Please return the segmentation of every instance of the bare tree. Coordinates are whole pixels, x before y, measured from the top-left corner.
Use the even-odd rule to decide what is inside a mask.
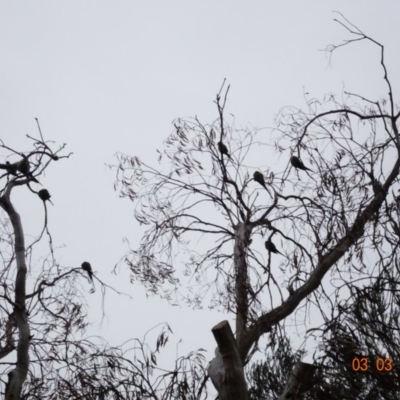
[[[384,58],[384,47],[342,18],[341,24],[355,37],[343,45],[366,41],[379,48],[388,98],[381,100],[372,100],[346,91],[341,103],[332,95],[322,102],[312,99],[308,101],[306,110],[284,109],[280,115],[275,132],[278,136],[274,151],[287,161],[283,171],[276,166],[266,167],[253,164],[257,144],[267,147],[271,140],[260,136],[256,129],[239,129],[225,122],[225,108],[229,87],[217,94],[218,119],[210,125],[204,125],[197,119],[175,120],[174,131],[167,140],[165,150],[159,152],[160,164],[165,160],[164,168],[155,168],[137,157],[120,154],[116,185],[123,195],[136,203],[135,218],[148,227],[138,249],[133,249],[122,259],[129,265],[133,277],[143,284],[149,291],[173,302],[183,300],[193,307],[200,307],[208,300],[209,306],[235,313],[236,321],[234,342],[230,338],[229,330],[217,341],[221,359],[214,359],[217,373],[212,379],[222,400],[230,398],[227,392],[244,393],[242,381],[234,360],[238,351],[242,369],[258,349],[258,341],[266,334],[273,336],[279,334],[279,325],[296,311],[331,318],[339,312],[339,296],[350,296],[348,281],[355,283],[388,273],[392,280],[391,293],[397,293],[399,226],[397,200],[393,190],[399,182],[400,160],[400,141],[397,123],[399,116]],[[303,395],[304,388],[311,389],[316,370],[304,364],[297,367],[308,382],[298,385],[298,379],[291,379],[280,398],[285,399]],[[323,279],[329,275],[338,287],[333,298]],[[260,234],[267,240],[263,254],[253,239]],[[183,279],[188,290],[184,295],[178,290]],[[368,259],[377,259],[372,267],[364,261],[368,249]],[[332,309],[332,315],[326,316],[326,306]],[[332,51],[341,46],[334,46],[328,49]]]
[[[1,192],[0,205],[10,219],[14,236],[14,252],[9,260],[5,260],[6,266],[2,273],[3,298],[8,306],[13,307],[11,312],[4,307],[8,316],[4,333],[5,345],[1,351],[3,358],[16,348],[17,354],[17,360],[15,364],[15,368],[9,371],[5,394],[5,399],[19,399],[22,391],[22,386],[28,375],[29,363],[29,349],[32,338],[31,329],[28,318],[26,287],[26,278],[27,272],[25,240],[20,216],[13,206],[10,197],[12,191],[15,187],[28,185],[32,182],[38,182],[34,175],[37,171],[37,167],[32,170],[30,158],[35,156],[39,164],[45,157],[55,160],[59,158],[46,144],[35,141],[37,149],[27,155],[17,153],[20,159],[12,164],[8,161],[0,166],[6,172],[1,176],[8,179]],[[15,286],[10,283],[10,265],[15,259],[17,266],[17,272],[15,276]],[[18,340],[16,346],[13,331],[16,327],[18,331]],[[2,143],[1,147],[11,150]],[[14,291],[14,301],[10,294]]]
[[[66,267],[57,262],[56,252],[48,225],[48,202],[52,196],[46,188],[35,189],[33,185],[39,181],[43,173],[53,161],[64,162],[70,155],[63,155],[64,146],[55,152],[44,139],[39,129],[40,139],[29,138],[33,143],[33,151],[21,153],[9,148],[4,142],[0,142],[0,147],[8,153],[6,161],[0,164],[0,180],[3,184],[0,194],[0,206],[4,211],[0,220],[0,258],[3,264],[0,275],[0,295],[3,301],[0,310],[0,356],[3,366],[1,378],[3,384],[5,399],[91,399],[95,400],[118,399],[147,399],[194,398],[205,390],[204,383],[205,358],[200,350],[178,359],[172,368],[163,370],[158,366],[157,356],[166,344],[171,331],[168,325],[163,325],[153,346],[148,345],[145,340],[133,339],[121,346],[110,346],[103,338],[84,338],[88,324],[82,279],[101,287],[103,298],[107,289],[111,289],[95,274],[88,273],[92,268],[87,263],[82,266]],[[17,196],[17,188],[24,188],[32,193],[32,202],[38,201],[43,203],[44,226],[40,234],[32,243],[26,246],[22,220],[12,201],[11,194]],[[33,257],[33,250],[38,242],[47,237],[50,253],[38,266]]]

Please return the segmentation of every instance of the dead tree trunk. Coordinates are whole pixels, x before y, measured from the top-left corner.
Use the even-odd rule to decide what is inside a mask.
[[[218,345],[216,352],[216,356],[211,362],[208,372],[212,381],[218,392],[221,400],[248,400],[248,394],[244,374],[242,361],[231,329],[228,321],[222,321],[212,329],[216,341]]]

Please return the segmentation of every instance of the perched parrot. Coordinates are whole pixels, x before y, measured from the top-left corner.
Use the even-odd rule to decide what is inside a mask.
[[[92,269],[90,263],[85,261],[86,262],[83,262],[81,266],[83,270],[85,270],[88,274],[91,281],[93,282],[93,277],[92,279],[93,274]]]
[[[291,161],[292,166],[293,166],[297,169],[312,171],[312,170],[304,166],[303,162],[297,157],[296,156],[292,156],[290,161]]]
[[[265,181],[264,177],[262,173],[258,171],[255,171],[253,175],[253,179],[265,188],[266,188]]]
[[[270,240],[265,241],[265,247],[268,251],[276,254],[280,254],[283,255],[283,254],[279,252],[273,242],[269,239]]]
[[[24,158],[17,163],[17,167],[18,171],[25,175],[28,175],[30,171],[30,165],[28,159],[24,157]]]
[[[219,142],[218,143],[218,149],[221,154],[224,155],[229,156],[227,157],[231,158],[227,148],[225,144],[221,141]]]
[[[41,189],[38,193],[39,198],[44,202],[46,201],[50,201],[51,204],[53,205],[53,204],[50,199],[51,197],[51,196],[47,189]]]
[[[18,162],[12,164],[7,161],[6,164],[6,168],[8,173],[14,175],[16,175],[18,171],[19,172],[24,175],[29,179],[37,183],[39,183],[36,178],[34,178],[30,171],[30,164],[27,158],[24,157],[23,159]]]

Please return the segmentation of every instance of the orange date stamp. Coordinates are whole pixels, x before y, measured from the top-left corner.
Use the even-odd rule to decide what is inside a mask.
[[[381,372],[389,372],[393,370],[393,360],[390,358],[378,358],[371,360],[366,357],[354,357],[351,364],[351,367],[354,372],[365,372],[369,370],[369,368],[374,367],[376,371]]]

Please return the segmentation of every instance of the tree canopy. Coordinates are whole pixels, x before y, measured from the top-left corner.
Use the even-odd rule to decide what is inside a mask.
[[[337,354],[336,362],[350,374],[352,358],[341,356],[336,344],[339,337],[353,338],[363,334],[365,347],[352,349],[351,356],[368,354],[372,369],[378,354],[390,363],[397,351],[392,348],[398,341],[397,329],[392,323],[384,322],[390,340],[386,345],[380,332],[364,325],[368,318],[360,316],[369,308],[369,319],[373,316],[378,303],[363,304],[363,294],[380,292],[382,304],[392,305],[390,322],[398,315],[398,289],[399,203],[400,141],[397,123],[399,116],[384,56],[384,46],[355,27],[343,17],[339,22],[355,38],[344,42],[349,46],[364,41],[378,47],[388,95],[385,99],[370,99],[345,90],[341,97],[330,95],[323,100],[307,99],[306,109],[284,108],[278,117],[276,128],[269,137],[256,129],[240,129],[225,119],[228,87],[223,86],[217,96],[218,120],[206,125],[197,118],[175,120],[173,132],[165,142],[165,150],[159,152],[160,168],[154,167],[137,156],[119,155],[117,181],[121,194],[136,203],[135,216],[138,222],[148,227],[139,247],[129,252],[124,259],[131,269],[132,275],[152,293],[174,302],[182,300],[194,307],[207,306],[235,314],[235,343],[224,353],[218,345],[226,374],[232,367],[227,360],[238,350],[243,368],[258,349],[259,340],[266,334],[270,340],[277,335],[282,341],[285,336],[285,321],[295,312],[298,324],[308,328],[306,337],[314,336],[321,340],[326,355]],[[358,324],[338,323],[350,308],[358,314]],[[225,373],[223,387],[238,386],[240,372],[229,381]],[[287,398],[306,389],[286,387],[282,398]],[[391,381],[400,373],[394,364],[385,377]],[[266,240],[267,253],[260,248],[258,236]],[[365,334],[381,341],[374,346],[366,340]],[[256,153],[261,148],[266,157],[259,164]],[[282,251],[282,256],[272,251],[271,241]],[[325,380],[328,368],[320,359],[314,366],[325,367]],[[214,384],[223,399],[230,397]],[[261,172],[265,187],[261,183],[256,171]],[[328,47],[331,53],[343,45]],[[182,285],[190,289],[185,292],[178,290]],[[305,322],[308,314],[314,316],[310,322]]]

